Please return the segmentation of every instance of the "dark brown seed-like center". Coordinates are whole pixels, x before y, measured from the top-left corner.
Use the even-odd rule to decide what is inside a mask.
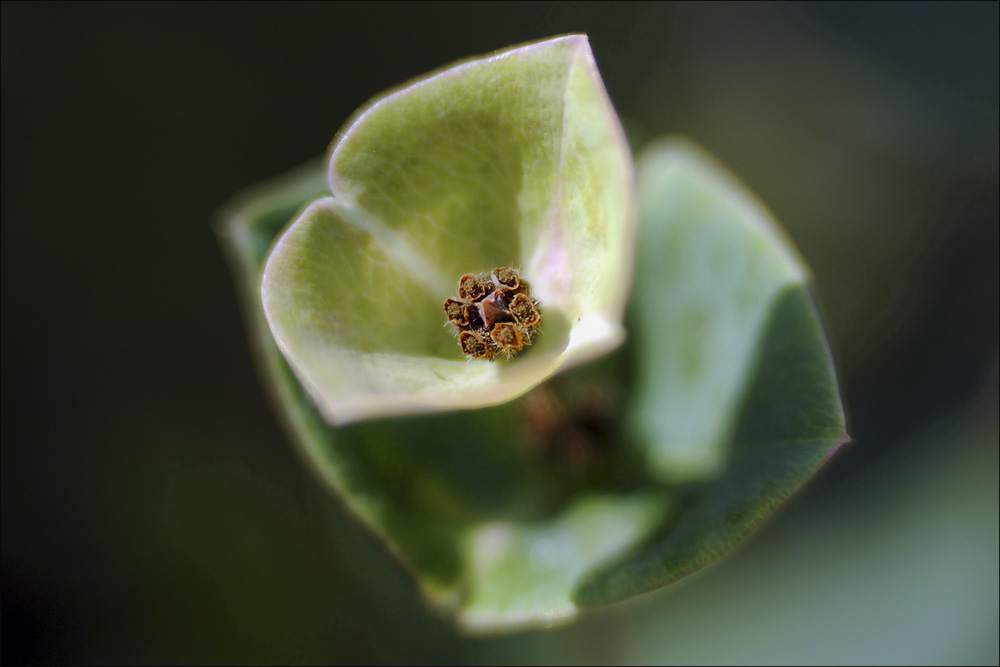
[[[508,309],[504,299],[504,295],[498,290],[487,296],[479,302],[478,306],[484,323],[487,330],[491,331],[497,323],[512,320],[512,315]]]
[[[539,303],[531,297],[530,285],[511,267],[496,267],[491,272],[478,274],[466,273],[458,281],[457,296],[446,299],[443,306],[448,321],[459,330],[459,347],[467,357],[491,360],[498,354],[510,358],[531,344],[533,337],[537,334],[541,317]]]

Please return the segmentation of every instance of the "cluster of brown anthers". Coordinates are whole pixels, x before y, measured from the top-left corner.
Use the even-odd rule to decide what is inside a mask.
[[[531,297],[530,286],[514,269],[507,267],[498,267],[488,274],[465,274],[458,281],[458,298],[448,298],[443,306],[449,322],[458,328],[460,349],[468,357],[492,360],[498,355],[508,358],[512,357],[530,344],[539,327],[540,311],[538,302]]]

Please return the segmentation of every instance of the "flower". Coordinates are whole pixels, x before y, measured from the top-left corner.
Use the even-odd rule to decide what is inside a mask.
[[[583,36],[567,36],[523,46],[454,66],[380,98],[359,112],[334,143],[325,184],[318,162],[253,190],[231,203],[222,232],[241,286],[265,384],[303,456],[355,516],[379,537],[410,573],[428,602],[467,633],[504,632],[565,622],[584,609],[656,589],[700,568],[735,546],[847,440],[832,358],[813,298],[809,272],[768,210],[725,168],[692,142],[671,137],[650,142],[639,154],[638,244],[634,243],[632,162]],[[520,402],[511,400],[560,370],[608,351],[623,340],[622,313],[634,268],[636,277],[627,354],[556,379]],[[339,425],[372,417],[430,412],[425,418],[376,419],[344,429]],[[634,364],[622,378],[621,359]]]
[[[619,122],[606,93],[585,35],[570,35],[521,46],[457,64],[407,84],[367,104],[347,124],[332,146],[328,175],[332,196],[313,201],[278,239],[266,263],[260,288],[263,307],[275,342],[328,421],[337,424],[390,415],[486,407],[514,399],[561,370],[608,352],[623,341],[622,314],[631,283],[635,226],[634,167]],[[465,359],[445,323],[441,303],[455,292],[459,276],[487,272],[499,266],[515,267],[529,283],[544,315],[535,344],[511,360]]]

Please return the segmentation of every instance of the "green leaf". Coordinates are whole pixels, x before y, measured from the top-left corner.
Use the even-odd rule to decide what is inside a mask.
[[[642,549],[612,568],[594,574],[578,589],[575,601],[582,605],[610,602],[662,586],[701,567],[727,552],[802,484],[848,439],[831,355],[810,288],[807,270],[768,212],[733,176],[695,145],[681,138],[656,141],[640,155],[640,236],[633,332],[636,384],[628,422],[653,478],[674,482],[677,509]]]
[[[511,49],[445,69],[367,104],[346,127],[335,144],[328,169],[332,196],[314,202],[281,236],[270,255],[262,281],[263,304],[274,338],[299,378],[309,388],[328,421],[341,424],[376,416],[481,407],[510,401],[558,371],[615,348],[623,339],[621,320],[629,284],[634,238],[632,165],[622,131],[599,77],[585,36],[571,35]],[[527,352],[508,362],[467,361],[447,328],[442,306],[462,274],[486,272],[497,266],[515,266],[530,283],[543,312],[541,336]]]
[[[646,149],[640,162],[642,234],[638,260],[644,288],[636,292],[634,304],[638,354],[644,361],[638,371],[633,425],[647,446],[646,455],[655,473],[669,482],[715,477],[723,470],[748,381],[752,380],[761,334],[777,301],[789,286],[805,286],[808,272],[766,208],[699,148],[680,140],[665,140]]]

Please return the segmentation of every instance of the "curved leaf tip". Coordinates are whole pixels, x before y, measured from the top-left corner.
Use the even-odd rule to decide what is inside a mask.
[[[608,351],[623,341],[622,314],[631,279],[635,211],[633,166],[624,135],[599,76],[585,35],[569,35],[505,50],[454,65],[374,100],[354,116],[337,139],[328,165],[332,197],[314,202],[279,238],[268,259],[260,289],[264,310],[275,341],[328,420],[337,424],[384,415],[484,407],[513,399],[562,369]],[[467,361],[445,324],[442,306],[462,274],[486,272],[497,266],[515,266],[531,285],[543,313],[538,341],[510,362]]]

